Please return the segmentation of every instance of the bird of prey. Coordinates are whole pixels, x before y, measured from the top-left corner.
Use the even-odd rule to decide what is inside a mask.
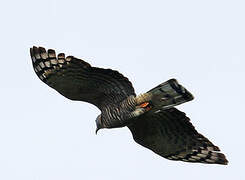
[[[139,144],[151,150],[162,157],[172,160],[179,160],[187,162],[194,162],[212,164],[229,164],[224,154],[220,153],[220,149],[211,142],[205,137],[197,132],[187,116],[182,112],[174,107],[178,105],[193,100],[193,95],[173,78],[140,95],[136,96],[134,89],[130,81],[124,76],[117,71],[95,67],[92,66],[83,60],[70,56],[66,57],[64,53],[56,54],[54,50],[50,49],[46,51],[44,47],[37,47],[33,46],[30,50],[34,70],[39,78],[50,87],[54,89],[67,98],[71,100],[88,102],[96,106],[101,110],[101,114],[96,119],[97,130],[104,128],[111,128],[128,127],[132,134],[134,140]]]

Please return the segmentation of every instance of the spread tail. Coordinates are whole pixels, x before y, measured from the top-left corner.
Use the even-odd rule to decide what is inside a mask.
[[[149,94],[151,98],[150,99],[150,103],[154,106],[152,107],[157,107],[158,109],[162,109],[162,110],[171,108],[172,107],[189,101],[193,100],[194,97],[193,96],[190,92],[181,85],[178,83],[176,79],[171,79],[161,84],[147,92],[146,94]]]

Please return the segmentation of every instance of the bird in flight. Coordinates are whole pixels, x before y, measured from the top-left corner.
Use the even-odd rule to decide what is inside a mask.
[[[212,164],[221,164],[226,165],[228,162],[224,154],[220,153],[220,149],[211,142],[205,137],[197,132],[187,116],[182,112],[174,107],[178,105],[193,100],[192,94],[174,79],[169,80],[144,93],[137,96],[131,83],[127,78],[117,71],[109,69],[105,69],[91,66],[90,64],[81,59],[76,58],[72,56],[67,56],[63,53],[56,55],[55,51],[51,49],[46,50],[42,47],[34,47],[30,48],[30,53],[34,70],[41,81],[57,91],[68,99],[78,101],[84,101],[92,104],[96,106],[101,110],[101,114],[96,119],[96,134],[99,129],[106,128],[111,128],[128,127],[132,134],[134,140],[139,144],[151,150],[162,157],[172,160],[178,160],[188,162],[194,162]]]

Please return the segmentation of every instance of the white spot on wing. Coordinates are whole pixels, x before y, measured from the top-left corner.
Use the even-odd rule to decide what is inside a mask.
[[[44,68],[45,66],[43,62],[40,62],[39,64],[41,68]]]
[[[206,159],[205,161],[210,163],[214,163],[215,161],[214,160]]]
[[[36,62],[36,58],[33,56],[31,57],[33,62],[35,63]]]
[[[202,157],[195,156],[191,156],[191,158],[198,160],[202,159],[200,158]]]
[[[66,61],[71,61],[72,59],[73,58],[68,56],[66,59]]]
[[[47,78],[44,72],[42,75],[44,78]]]
[[[58,63],[63,64],[65,62],[64,59],[58,59]]]
[[[50,61],[52,62],[50,63],[56,65],[58,63],[56,59],[51,59]]]
[[[42,59],[47,59],[48,57],[47,53],[45,52],[46,53],[42,52],[41,55]]]
[[[210,159],[214,160],[218,160],[218,157],[216,156],[211,156]]]
[[[44,78],[41,74],[39,77],[42,81]]]
[[[207,156],[208,155],[198,153],[197,156],[201,157],[202,158],[206,158]]]
[[[207,147],[207,150],[212,151],[215,149],[212,147]]]
[[[206,150],[201,150],[201,153],[204,154],[208,155],[210,151]]]
[[[177,156],[171,156],[171,158],[176,160],[179,159]]]
[[[46,67],[51,67],[50,61],[46,61],[45,64]]]
[[[38,64],[36,67],[38,71],[41,71],[42,70],[40,66]]]

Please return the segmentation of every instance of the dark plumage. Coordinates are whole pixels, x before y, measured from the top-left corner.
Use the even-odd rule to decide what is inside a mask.
[[[180,160],[190,162],[195,162],[217,164],[227,164],[228,162],[223,154],[218,152],[219,148],[211,143],[207,138],[197,132],[184,113],[176,109],[174,106],[190,101],[194,98],[190,93],[174,79],[168,81],[157,86],[146,93],[136,96],[134,89],[131,83],[128,79],[118,72],[110,69],[105,69],[94,67],[82,60],[71,56],[65,57],[65,53],[61,53],[56,56],[55,51],[50,49],[47,51],[41,47],[34,47],[30,49],[34,69],[37,75],[41,80],[64,96],[72,100],[84,101],[95,105],[101,110],[101,114],[96,119],[97,131],[102,128],[114,128],[127,126],[132,133],[134,140],[141,145],[150,149],[161,156],[173,160]]]

